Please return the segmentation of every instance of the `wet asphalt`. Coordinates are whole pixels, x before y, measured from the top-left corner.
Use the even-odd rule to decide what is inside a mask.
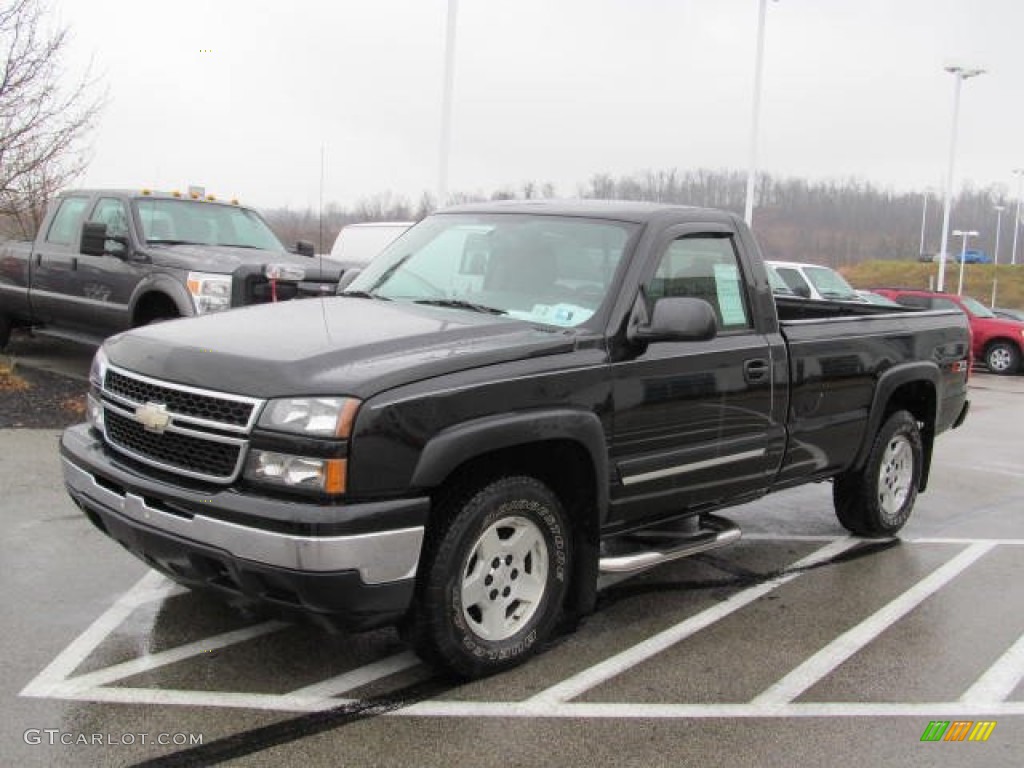
[[[215,601],[170,586],[95,530],[72,504],[61,486],[55,430],[0,430],[0,511],[6,530],[0,541],[0,701],[0,764],[26,766],[234,765],[275,766],[814,766],[853,760],[865,765],[1019,766],[1024,752],[1024,507],[1024,376],[1004,378],[977,372],[972,379],[972,413],[963,428],[939,438],[931,484],[897,542],[850,541],[833,517],[829,483],[782,493],[725,513],[745,531],[739,544],[648,572],[604,589],[599,610],[576,632],[521,668],[491,679],[462,685],[442,678],[411,656],[391,629],[347,637],[236,613]],[[922,732],[933,721],[996,722],[987,742],[921,742]],[[85,375],[91,350],[61,360],[59,345],[18,350],[20,362]]]

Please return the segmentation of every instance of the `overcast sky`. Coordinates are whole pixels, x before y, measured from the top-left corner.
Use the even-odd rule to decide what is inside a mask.
[[[109,90],[109,103],[94,138],[92,160],[83,185],[178,189],[192,183],[260,207],[318,207],[322,146],[325,158],[324,200],[345,205],[385,189],[412,199],[436,189],[447,0],[284,0],[178,0],[158,3],[133,0],[52,0],[57,16],[73,33],[66,69],[76,72],[90,59]],[[563,197],[595,173],[624,174],[670,168],[746,169],[751,121],[758,0],[459,0],[450,190],[483,193],[528,181],[551,182]],[[1024,0],[783,0],[768,3],[759,165],[770,173],[820,179],[856,177],[900,191],[942,187],[950,139],[954,78],[942,70],[950,62],[986,67],[990,73],[963,84],[956,169],[957,183],[1002,184],[1016,196],[1011,169],[1024,165]]]

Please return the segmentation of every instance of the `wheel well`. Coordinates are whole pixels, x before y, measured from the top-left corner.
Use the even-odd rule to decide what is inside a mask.
[[[589,533],[596,533],[597,523],[596,478],[593,465],[587,451],[580,443],[565,438],[503,448],[471,459],[454,469],[432,495],[435,502],[455,489],[481,486],[501,476],[528,475],[541,481],[556,494],[569,515]]]
[[[995,345],[999,343],[1004,343],[1016,348],[1019,354],[1024,353],[1024,351],[1020,343],[1013,339],[1008,337],[995,337],[987,341],[984,350],[984,354],[987,355],[990,349]]]
[[[176,318],[181,315],[174,301],[167,294],[152,292],[142,296],[136,304],[132,326],[136,327],[148,324],[154,320]]]
[[[456,468],[432,494],[431,519],[428,525],[428,543],[434,533],[444,527],[444,521],[436,518],[437,510],[444,508],[444,500],[460,496],[501,476],[524,475],[534,477],[549,487],[559,499],[574,527],[573,537],[575,552],[572,582],[566,600],[563,629],[570,629],[584,616],[592,612],[596,603],[600,526],[595,468],[589,454],[582,444],[569,439],[555,439],[500,449],[471,459]]]
[[[937,409],[937,400],[935,388],[932,382],[920,380],[901,385],[892,394],[887,403],[881,424],[897,411],[904,410],[908,411],[920,425],[923,455],[923,463],[919,487],[922,492],[926,489],[929,475],[934,438]]]

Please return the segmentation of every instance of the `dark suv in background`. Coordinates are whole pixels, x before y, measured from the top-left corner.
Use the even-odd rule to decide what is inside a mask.
[[[983,361],[991,372],[997,374],[1012,374],[1019,371],[1024,352],[1024,322],[998,317],[980,302],[970,297],[922,290],[881,288],[874,291],[891,299],[902,305],[927,309],[945,309],[956,308],[965,313],[969,320],[972,337],[972,350],[974,359]]]

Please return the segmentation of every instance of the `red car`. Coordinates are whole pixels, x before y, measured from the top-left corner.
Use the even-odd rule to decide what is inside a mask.
[[[993,374],[1012,374],[1017,372],[1024,357],[1024,322],[998,317],[981,303],[971,297],[922,290],[900,289],[875,289],[877,293],[892,299],[901,305],[931,309],[961,309],[969,319],[972,336],[973,359],[983,361]]]

